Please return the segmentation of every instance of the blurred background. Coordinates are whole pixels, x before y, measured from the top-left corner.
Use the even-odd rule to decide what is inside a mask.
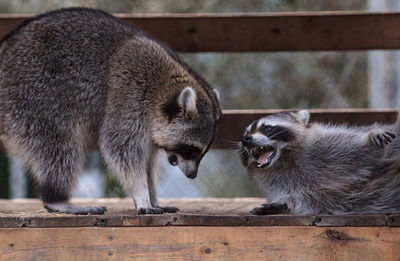
[[[400,101],[400,57],[397,51],[359,51],[355,52],[288,52],[266,53],[181,53],[180,57],[221,92],[221,104],[223,109],[278,109],[319,108],[398,108]],[[400,11],[400,0],[349,0],[345,1],[335,0],[326,1],[314,0],[225,1],[219,0],[192,1],[182,0],[158,0],[154,1],[134,0],[62,0],[52,1],[30,0],[0,0],[0,13],[24,13],[35,14],[64,7],[81,6],[99,8],[111,13],[201,13],[319,11],[365,10],[374,11]],[[234,147],[230,151],[212,150],[205,157],[200,165],[198,177],[194,180],[189,180],[176,168],[169,166],[164,155],[159,158],[159,197],[240,197],[261,196],[254,184],[248,177],[240,162],[237,152]],[[88,156],[85,174],[80,178],[73,197],[124,197],[124,193],[113,178],[107,172],[98,153],[92,151]],[[38,197],[29,172],[15,159],[11,159],[0,153],[0,198]]]

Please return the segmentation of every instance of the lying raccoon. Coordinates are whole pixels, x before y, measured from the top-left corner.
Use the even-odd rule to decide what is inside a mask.
[[[251,211],[252,214],[260,215],[286,213],[301,214],[324,214],[400,212],[400,140],[394,136],[399,134],[400,124],[390,125],[375,125],[367,127],[354,127],[327,125],[314,123],[309,123],[309,115],[308,111],[303,110],[298,112],[284,112],[264,117],[248,126],[240,143],[241,158],[249,173],[259,186],[267,198],[268,203]]]

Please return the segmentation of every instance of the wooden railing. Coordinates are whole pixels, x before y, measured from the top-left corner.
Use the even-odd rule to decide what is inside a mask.
[[[333,51],[356,50],[385,49],[400,49],[400,13],[341,12],[319,12],[317,13],[281,13],[259,14],[186,14],[152,15],[136,15],[118,14],[115,15],[141,27],[155,37],[167,43],[175,50],[181,52],[249,52],[294,51]],[[391,110],[353,109],[349,110],[311,110],[313,121],[348,123],[359,125],[370,124],[376,121],[386,123],[393,123],[397,117],[397,111]],[[270,110],[225,110],[217,136],[215,148],[232,148],[232,141],[238,141],[245,127],[254,120],[276,111]],[[31,17],[27,15],[0,15],[0,38],[6,34],[24,20]]]
[[[143,29],[157,38],[167,43],[175,50],[179,52],[260,52],[283,51],[334,51],[380,49],[398,49],[400,45],[400,13],[344,12],[314,12],[308,13],[228,14],[190,14],[146,15],[117,14],[115,15],[143,28]],[[30,15],[4,14],[0,16],[0,38],[24,20],[31,17]]]

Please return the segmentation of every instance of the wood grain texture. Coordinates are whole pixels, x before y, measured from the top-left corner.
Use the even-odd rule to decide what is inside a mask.
[[[233,227],[244,226],[248,227],[261,226],[305,226],[328,227],[380,227],[387,226],[396,227],[400,226],[400,214],[334,215],[284,215],[254,216],[249,214],[250,210],[266,201],[262,198],[212,198],[198,199],[160,199],[161,204],[179,207],[181,211],[175,214],[153,215],[138,215],[130,199],[98,199],[94,200],[84,199],[73,199],[74,203],[80,205],[101,205],[107,207],[108,212],[103,215],[83,216],[49,213],[43,209],[42,203],[37,199],[0,200],[0,228],[52,228],[63,227],[67,228],[76,227],[153,227],[176,226],[210,226],[217,227],[226,226]]]
[[[0,261],[35,260],[145,260],[295,260],[398,260],[399,250],[400,228],[329,228],[307,227],[145,227],[131,227],[127,228],[66,228],[32,229],[0,229]]]
[[[301,13],[215,14],[181,14],[139,15],[115,14],[119,17],[141,27],[155,37],[167,43],[175,50],[181,52],[253,52],[286,51],[347,50],[384,49],[395,49],[400,48],[400,13],[341,12],[316,12],[312,13]],[[25,19],[32,16],[26,15],[4,15],[0,15],[0,38]]]

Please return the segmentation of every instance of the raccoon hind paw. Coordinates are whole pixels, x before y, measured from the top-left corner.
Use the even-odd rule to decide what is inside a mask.
[[[46,203],[44,206],[47,211],[51,213],[62,213],[78,215],[99,215],[103,214],[107,211],[106,207],[98,206],[93,206],[83,207],[68,203]]]
[[[181,210],[178,209],[180,208],[168,206],[161,207],[160,205],[159,209],[160,208],[166,213],[175,213]]]
[[[165,211],[161,208],[157,208],[159,207],[155,208],[139,208],[137,211],[138,215],[155,214],[163,214],[164,212]]]

